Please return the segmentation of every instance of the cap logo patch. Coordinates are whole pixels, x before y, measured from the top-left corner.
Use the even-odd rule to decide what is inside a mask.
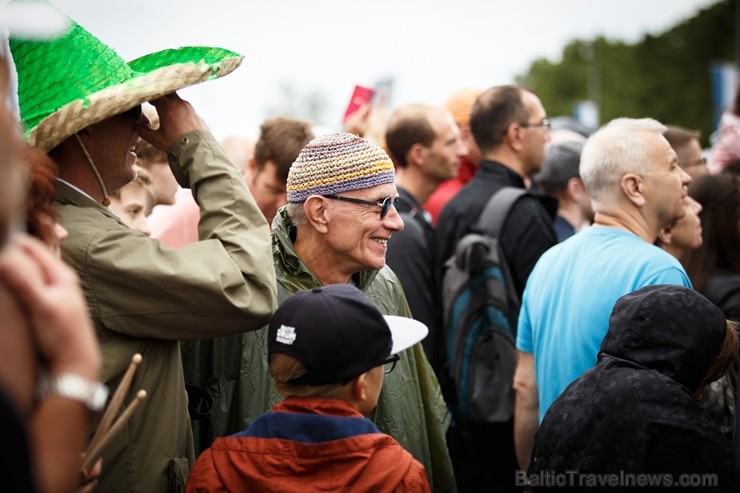
[[[292,345],[296,337],[295,328],[290,326],[282,325],[277,331],[276,337],[276,341],[288,345]]]

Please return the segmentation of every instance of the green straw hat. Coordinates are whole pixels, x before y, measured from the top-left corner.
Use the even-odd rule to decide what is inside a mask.
[[[52,149],[60,143],[80,130],[144,103],[192,85],[229,74],[241,64],[242,56],[226,49],[210,47],[187,47],[166,50],[147,55],[127,63],[113,50],[72,20],[72,28],[61,38],[43,41],[18,38],[11,32],[10,47],[18,75],[18,91],[21,121],[26,137],[30,144],[45,151]]]

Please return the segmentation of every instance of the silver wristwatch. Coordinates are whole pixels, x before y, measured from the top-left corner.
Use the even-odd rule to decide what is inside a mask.
[[[73,373],[64,373],[53,377],[42,376],[39,383],[39,394],[41,398],[52,396],[56,396],[80,402],[87,406],[90,411],[97,412],[102,411],[105,406],[108,395],[108,390],[106,386],[99,382],[93,381]]]

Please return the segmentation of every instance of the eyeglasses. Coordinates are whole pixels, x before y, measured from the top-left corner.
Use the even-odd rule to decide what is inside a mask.
[[[547,117],[540,122],[538,123],[521,122],[517,122],[519,125],[525,128],[535,127],[541,127],[547,130],[551,130],[551,122]]]
[[[385,218],[389,211],[391,205],[396,209],[398,202],[398,197],[395,198],[387,197],[381,202],[368,201],[366,200],[356,198],[340,196],[332,194],[322,195],[326,198],[354,203],[364,205],[373,206],[377,206],[381,208],[380,213],[380,217],[381,219]]]
[[[679,162],[679,166],[682,168],[688,168],[696,166],[704,166],[708,163],[706,158],[701,158],[699,159],[692,160],[681,162]]]
[[[383,370],[384,374],[388,374],[392,372],[396,365],[396,364],[400,359],[400,354],[393,354],[388,359],[383,362]]]

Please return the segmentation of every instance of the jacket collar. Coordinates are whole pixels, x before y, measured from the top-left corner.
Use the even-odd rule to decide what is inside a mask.
[[[497,181],[501,181],[504,185],[521,188],[525,188],[525,183],[522,177],[502,163],[490,160],[481,160],[480,167],[478,173],[474,176],[473,180],[480,175],[480,178],[484,178],[488,175],[497,177]]]
[[[412,194],[402,187],[396,184],[396,186],[399,196],[399,205],[397,209],[399,213],[405,213],[423,223],[427,227],[432,228],[432,222],[431,215],[426,211],[421,203]]]
[[[480,164],[480,168],[472,180],[494,181],[503,185],[519,188],[526,188],[523,178],[515,172],[500,162],[488,160],[483,160]],[[554,220],[557,212],[558,202],[556,198],[529,188],[529,194],[537,199],[543,207],[550,218]]]
[[[77,207],[90,208],[98,209],[105,214],[117,220],[120,219],[109,209],[104,207],[78,188],[71,184],[61,179],[57,179],[57,187],[55,200],[58,205],[69,205]]]

